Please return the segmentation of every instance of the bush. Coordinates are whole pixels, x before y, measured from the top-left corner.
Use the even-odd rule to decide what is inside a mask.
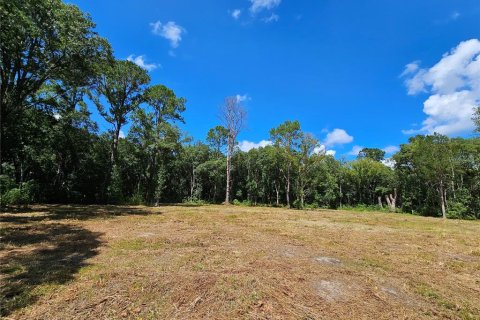
[[[33,181],[29,181],[22,184],[21,187],[14,187],[2,194],[1,199],[1,206],[12,205],[27,205],[33,203],[35,199],[35,194],[37,193],[38,185]]]
[[[127,203],[130,205],[140,205],[144,204],[143,197],[140,193],[135,193],[135,194],[128,198]]]
[[[193,198],[194,199],[189,198],[185,198],[182,203],[188,205],[193,205],[191,206],[200,205],[205,205],[210,204],[207,201],[199,199]]]
[[[380,206],[376,205],[371,205],[359,204],[355,206],[344,206],[340,209],[343,210],[352,211],[367,212],[378,211],[387,212],[389,211],[387,207],[385,207],[381,208]]]
[[[448,208],[447,214],[447,218],[454,219],[475,219],[475,215],[469,214],[469,208],[464,204],[460,202],[450,202]]]
[[[232,203],[233,205],[242,206],[253,206],[252,202],[247,200],[241,201],[237,200],[239,199],[234,199]]]

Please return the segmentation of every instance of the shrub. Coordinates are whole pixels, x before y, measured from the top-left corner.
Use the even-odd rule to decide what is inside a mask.
[[[19,187],[15,187],[8,190],[2,194],[1,199],[1,206],[12,205],[26,205],[30,204],[34,202],[36,193],[38,193],[38,188],[37,184],[33,181],[29,181],[24,183]]]
[[[130,205],[139,205],[144,204],[143,197],[140,193],[136,193],[134,194],[128,198],[127,203]]]
[[[475,217],[474,215],[470,215],[469,212],[469,208],[464,204],[460,202],[450,202],[448,207],[447,216],[448,218],[453,219],[474,219]]]

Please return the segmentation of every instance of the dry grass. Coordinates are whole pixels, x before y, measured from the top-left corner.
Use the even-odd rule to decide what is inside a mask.
[[[27,212],[1,213],[0,280],[0,311],[8,319],[331,319],[423,319],[436,318],[459,319],[480,319],[480,222],[454,221],[395,214],[330,211],[298,211],[281,209],[210,206],[167,206],[158,208],[97,206],[38,206]]]

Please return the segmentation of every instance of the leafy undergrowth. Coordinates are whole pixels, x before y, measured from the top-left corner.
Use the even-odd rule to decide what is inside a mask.
[[[9,319],[243,319],[329,319],[333,318],[422,319],[450,318],[455,319],[480,319],[480,223],[475,221],[445,221],[438,219],[387,213],[360,214],[349,211],[303,211],[282,209],[224,206],[185,206],[180,205],[154,208],[101,206],[37,206],[28,211],[1,214],[0,279],[0,313]]]

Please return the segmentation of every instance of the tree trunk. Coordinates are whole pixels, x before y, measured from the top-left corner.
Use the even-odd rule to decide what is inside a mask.
[[[447,218],[446,213],[445,196],[444,192],[443,181],[440,181],[439,191],[441,207],[442,215],[442,216],[445,220]]]
[[[230,202],[230,170],[231,154],[229,150],[227,154],[226,173],[226,190],[225,203],[223,204],[229,204]]]
[[[339,185],[339,207],[342,208],[342,197],[343,199],[342,187],[341,182]]]
[[[394,190],[394,194],[389,194],[385,195],[385,198],[389,208],[390,213],[391,212],[395,212],[396,208],[397,193],[397,189],[395,187]]]
[[[287,207],[290,208],[290,167],[287,168],[286,191],[286,195]]]
[[[193,194],[195,187],[196,180],[195,173],[195,168],[192,164],[192,173],[191,180],[190,197],[191,202],[193,199]]]
[[[381,196],[378,196],[378,204],[381,209],[383,209],[382,199]]]
[[[118,143],[120,131],[120,125],[117,124],[115,129],[113,138],[111,154],[111,163],[112,165],[116,163],[117,157]]]
[[[279,187],[275,182],[274,187],[275,185],[276,197],[276,205],[278,208],[279,204]]]

